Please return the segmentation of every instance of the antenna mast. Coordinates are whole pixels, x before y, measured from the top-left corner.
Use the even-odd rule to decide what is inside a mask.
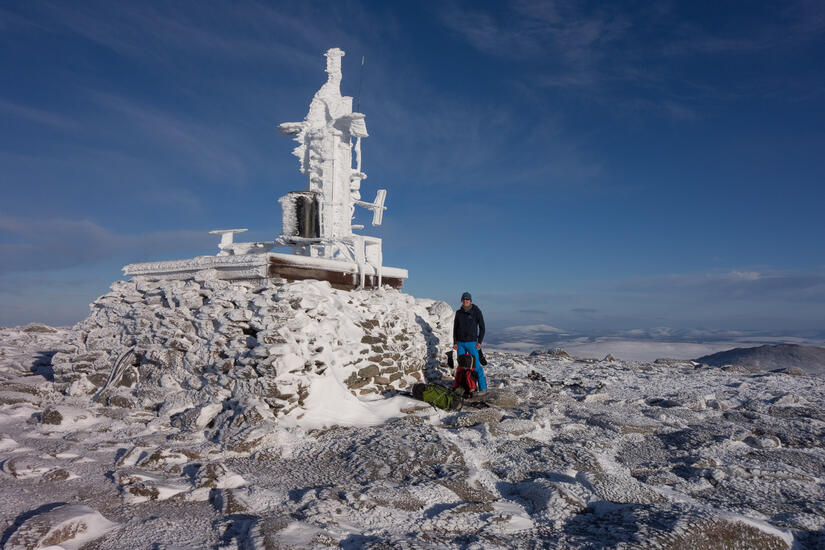
[[[360,112],[360,98],[363,79],[364,65],[366,57],[362,56],[361,67],[360,71],[359,84],[358,94],[356,108],[356,112]]]

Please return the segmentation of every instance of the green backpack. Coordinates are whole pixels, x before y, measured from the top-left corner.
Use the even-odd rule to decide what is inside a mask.
[[[430,404],[435,407],[445,410],[461,410],[463,402],[462,397],[449,389],[439,384],[433,383],[427,384],[415,384],[412,392],[414,396]]]

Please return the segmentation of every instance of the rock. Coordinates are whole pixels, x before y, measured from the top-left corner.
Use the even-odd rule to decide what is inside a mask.
[[[515,393],[509,390],[499,389],[489,389],[482,399],[486,403],[497,408],[510,409],[517,407],[521,402]]]
[[[62,423],[63,419],[62,414],[58,410],[51,408],[46,408],[41,415],[41,422],[44,424],[54,425],[58,425]]]
[[[124,501],[129,504],[135,504],[148,501],[156,501],[165,500],[170,498],[189,489],[190,485],[180,482],[170,482],[158,477],[146,475],[138,472],[124,472],[122,471],[117,473],[116,480],[121,489]]]
[[[753,448],[762,449],[772,449],[781,447],[781,441],[776,435],[768,435],[764,437],[760,437],[753,435],[749,435],[742,441]]]
[[[518,436],[526,434],[536,429],[536,423],[530,420],[509,418],[498,423],[490,423],[490,432],[494,435],[511,435]]]
[[[114,395],[107,398],[107,403],[109,406],[132,409],[135,405],[135,402],[130,398],[119,395]]]
[[[111,522],[89,506],[88,505],[62,505],[28,519],[14,531],[4,547],[8,550],[34,550],[47,547],[71,549],[79,548],[89,542],[99,538],[117,527],[116,523]]]
[[[72,473],[62,468],[58,468],[50,471],[43,475],[44,476],[40,479],[40,483],[46,483],[51,482],[64,481],[72,477]]]
[[[37,323],[30,323],[22,329],[23,332],[32,333],[57,333],[57,330],[49,326]]]
[[[654,406],[666,408],[682,407],[684,404],[683,402],[677,399],[662,398],[656,397],[645,399],[646,404],[650,406]]]
[[[171,417],[171,425],[187,431],[203,430],[223,409],[223,403],[210,403],[205,405],[193,407],[181,413],[179,413]]]
[[[670,367],[695,367],[696,363],[690,360],[686,360],[673,358],[659,358],[654,361],[654,364],[659,365]]]
[[[747,368],[739,365],[724,365],[720,367],[722,371],[733,373],[738,373],[742,374],[750,372]]]
[[[483,423],[499,423],[503,416],[503,412],[495,408],[489,408],[476,411],[459,413],[444,420],[445,424],[455,427],[468,427]]]
[[[49,467],[44,464],[33,457],[26,455],[5,459],[0,464],[0,470],[18,479],[38,478],[48,471]]]
[[[149,455],[138,460],[137,466],[144,469],[168,471],[174,473],[180,473],[182,466],[187,464],[191,461],[199,459],[199,455],[191,451],[163,448],[159,448]]]
[[[604,472],[587,472],[579,475],[587,485],[591,487],[598,499],[621,504],[649,504],[662,501],[664,497],[650,487],[641,483],[629,475]]]
[[[687,520],[684,526],[673,532],[650,538],[646,547],[653,548],[660,548],[706,550],[747,548],[749,550],[788,550],[792,547],[782,538],[776,534],[762,530],[754,526],[740,522],[721,519],[694,519],[693,521]]]
[[[358,376],[362,378],[370,378],[378,376],[380,373],[380,368],[376,365],[371,365],[371,366],[363,368],[358,371]]]
[[[793,367],[777,369],[770,371],[774,373],[787,374],[793,376],[803,376],[807,373],[802,369],[798,367],[794,366]]]
[[[240,322],[247,321],[251,320],[253,316],[253,312],[249,310],[244,309],[244,310],[237,309],[233,309],[227,314],[227,318],[231,321],[236,322]]]
[[[210,463],[201,467],[198,471],[195,477],[195,487],[200,488],[235,488],[243,486],[246,482],[241,476],[230,471],[223,464],[217,463]]]
[[[249,513],[254,507],[247,502],[249,490],[229,488],[229,489],[211,491],[210,500],[215,509],[225,515],[240,514]]]
[[[799,397],[792,393],[784,393],[770,400],[775,405],[797,405],[800,401]]]
[[[0,405],[11,405],[21,403],[38,403],[40,399],[33,398],[32,395],[25,393],[0,391]]]
[[[519,482],[515,486],[515,493],[528,504],[532,513],[538,516],[549,516],[554,519],[562,519],[581,512],[585,510],[586,506],[585,502],[564,486],[568,484],[558,483],[539,478],[535,480]]]
[[[551,348],[553,349],[537,350],[532,351],[529,355],[531,357],[543,356],[547,356],[561,358],[570,358],[570,355],[566,351],[561,348]]]

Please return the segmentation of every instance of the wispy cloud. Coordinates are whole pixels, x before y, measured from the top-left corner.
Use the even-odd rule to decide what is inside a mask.
[[[524,87],[532,91],[547,89],[587,96],[588,100],[609,103],[613,109],[633,113],[643,110],[682,120],[692,118],[691,110],[684,100],[665,94],[660,88],[665,77],[659,62],[651,64],[656,47],[651,48],[637,38],[640,28],[646,27],[647,17],[668,17],[666,11],[652,15],[647,11],[636,12],[614,6],[593,7],[582,2],[570,1],[556,2],[548,1],[528,2],[524,1],[506,5],[494,17],[472,3],[446,3],[440,12],[442,23],[482,53],[531,67],[526,73],[530,80]],[[649,91],[627,97],[628,85],[632,88]],[[659,94],[650,94],[649,90],[656,90]]]
[[[321,42],[321,34],[305,24],[300,16],[257,3],[241,3],[233,6],[207,5],[199,4],[195,11],[190,3],[160,4],[147,2],[120,4],[97,2],[78,4],[62,2],[51,2],[40,5],[33,15],[41,26],[57,34],[73,33],[119,54],[143,61],[174,67],[179,53],[203,56],[222,56],[233,59],[266,58],[301,66],[312,60],[306,49],[279,38],[279,30],[292,30],[299,26],[304,32],[300,35],[311,41]],[[16,20],[25,19],[18,14]]]
[[[786,300],[812,300],[825,303],[825,271],[791,271],[769,270],[758,271],[742,270],[725,271],[697,274],[677,274],[640,278],[623,282],[616,286],[618,290],[639,293],[657,293],[688,294],[704,300],[716,300],[722,298],[735,300],[757,298],[761,300],[781,299]]]
[[[89,95],[102,110],[102,118],[106,120],[105,126],[99,126],[100,130],[109,133],[112,140],[129,142],[139,135],[141,147],[152,146],[162,155],[184,161],[193,169],[200,172],[211,180],[219,180],[223,182],[242,183],[245,179],[247,163],[244,158],[245,145],[249,145],[248,138],[233,134],[237,131],[224,127],[219,128],[187,118],[179,111],[163,111],[153,106],[149,106],[122,95],[89,91]]]
[[[545,334],[549,333],[554,334],[566,333],[566,330],[545,324],[537,324],[533,325],[519,325],[507,327],[503,330],[512,332],[536,334]]]
[[[84,58],[82,63],[67,64],[64,73],[55,76],[61,83],[61,101],[27,96],[0,98],[0,116],[11,116],[32,123],[73,130],[71,146],[37,129],[31,133],[46,145],[35,154],[43,157],[48,149],[53,161],[62,154],[67,164],[77,155],[98,156],[118,150],[154,166],[140,171],[156,174],[165,169],[166,180],[175,177],[184,165],[209,181],[242,185],[253,177],[251,171],[270,162],[267,147],[260,144],[260,133],[270,127],[273,143],[278,141],[275,125],[283,120],[278,115],[283,89],[304,85],[303,77],[316,81],[323,66],[322,52],[333,45],[345,46],[352,55],[366,50],[363,37],[381,37],[399,25],[388,12],[369,13],[359,2],[343,1],[319,8],[318,3],[304,2],[276,6],[258,2],[238,2],[231,5],[185,1],[176,3],[144,2],[121,4],[94,1],[81,4],[58,1],[20,5],[0,11],[0,22],[18,32],[0,37],[0,45],[20,46],[18,40],[49,44],[89,42],[116,55],[105,57],[163,90],[147,90],[142,86],[130,86],[131,78],[103,75]],[[128,178],[132,170],[112,170]],[[63,111],[57,115],[53,108],[59,104]],[[64,150],[55,152],[55,143]],[[235,74],[243,70],[243,79]]]
[[[528,309],[521,309],[517,310],[519,314],[520,313],[531,315],[546,315],[548,311],[541,309],[532,309],[526,308]]]
[[[470,2],[456,1],[443,3],[438,12],[442,24],[483,54],[530,66],[530,85],[587,95],[590,100],[608,103],[615,109],[632,112],[651,112],[680,121],[692,121],[698,119],[698,104],[711,100],[766,93],[780,84],[755,86],[752,77],[750,85],[742,84],[732,91],[728,84],[706,76],[704,82],[698,82],[688,64],[701,56],[743,57],[768,51],[794,50],[820,38],[825,27],[825,9],[821,2],[798,0],[786,3],[781,9],[766,8],[762,17],[751,17],[751,7],[743,7],[745,12],[715,26],[713,30],[665,2],[659,5],[595,4],[574,0],[523,0],[491,8]]]
[[[77,3],[54,1],[0,11],[0,23],[17,28],[36,27],[56,35],[78,36],[125,57],[169,70],[179,70],[181,56],[214,62],[217,58],[245,63],[254,60],[269,62],[283,67],[303,68],[319,64],[317,56],[332,44],[354,46],[362,43],[362,36],[392,36],[400,24],[388,10],[367,6],[355,0],[344,0],[333,3],[311,1],[273,4],[255,1],[234,2],[230,4],[183,0],[175,3],[151,2],[115,3],[100,1]]]
[[[76,130],[81,127],[76,121],[66,116],[45,110],[23,105],[0,98],[0,114],[19,118],[27,121],[50,126],[62,130]]]
[[[416,185],[428,186],[442,184],[446,181],[460,185],[467,182],[456,181],[456,177],[471,178],[474,186],[490,186],[499,183],[495,178],[478,178],[473,175],[478,171],[489,172],[491,161],[503,147],[518,131],[519,117],[509,111],[477,98],[452,97],[434,90],[431,83],[415,82],[420,85],[414,98],[409,95],[398,97],[389,94],[376,100],[372,107],[373,111],[383,118],[381,127],[390,133],[380,142],[365,144],[371,151],[368,163],[382,163],[382,158],[392,159],[391,163],[384,163],[383,168],[390,171],[400,170],[404,172],[414,165],[416,172]],[[411,155],[405,158],[405,151],[410,151]],[[367,125],[372,119],[368,115]]]
[[[677,22],[671,39],[663,45],[661,53],[666,56],[723,55],[736,55],[757,53],[769,50],[779,50],[799,47],[812,41],[821,39],[825,26],[825,5],[815,0],[793,0],[774,6],[767,5],[767,16],[757,19],[746,13],[734,25],[712,32],[696,23],[684,21]]]
[[[592,154],[579,148],[576,139],[566,134],[552,112],[541,112],[526,116],[519,105],[494,103],[484,96],[456,96],[437,89],[436,83],[409,79],[405,74],[403,84],[416,90],[414,97],[406,90],[377,99],[371,107],[382,118],[381,127],[390,133],[379,136],[382,141],[366,142],[370,153],[367,159],[370,165],[377,163],[391,174],[407,178],[412,166],[416,177],[415,184],[419,186],[448,185],[447,189],[493,189],[505,184],[524,187],[538,186],[577,189],[593,188],[603,173],[602,162]],[[536,155],[536,149],[543,151],[541,155]],[[381,159],[392,159],[391,163]]]
[[[662,338],[673,341],[704,341],[708,339],[732,338],[746,331],[759,331],[760,336],[785,334],[789,330],[801,335],[807,331],[821,331],[825,323],[825,269],[738,269],[707,272],[670,274],[656,276],[576,281],[574,290],[557,287],[553,290],[522,288],[515,290],[484,293],[483,298],[491,325],[497,323],[499,327],[522,325],[525,321],[565,328],[570,334],[607,335],[634,339],[645,338]],[[492,328],[490,337],[494,339],[496,330]],[[556,338],[550,331],[543,336]],[[538,334],[533,330],[523,334]]]
[[[195,249],[209,249],[209,243],[214,240],[204,231],[163,231],[138,234],[122,234],[107,229],[89,220],[53,219],[23,219],[0,215],[0,258],[4,259],[0,265],[0,274],[31,270],[53,270],[90,264],[102,260],[128,255],[133,258],[154,257],[176,251]]]
[[[598,9],[587,11],[576,2],[532,1],[520,1],[508,5],[503,14],[494,15],[476,8],[475,4],[451,2],[444,4],[439,14],[444,25],[463,37],[474,47],[487,53],[506,58],[519,59],[526,57],[553,57],[560,58],[571,67],[578,67],[583,71],[589,70],[604,53],[598,45],[607,45],[623,37],[630,26],[630,21],[622,14]]]
[[[177,178],[181,165],[189,179],[195,174],[201,178],[200,185],[226,184],[242,187],[250,180],[250,167],[262,166],[266,151],[238,128],[223,121],[201,120],[183,110],[169,110],[157,105],[146,103],[122,94],[83,90],[77,107],[80,112],[73,115],[54,115],[36,108],[15,105],[0,100],[0,113],[13,112],[29,121],[47,124],[57,129],[70,131],[72,139],[57,139],[50,133],[37,133],[34,141],[38,146],[20,152],[0,151],[4,164],[4,172],[0,177],[15,185],[23,185],[30,180],[62,180],[65,174],[75,174],[84,180],[84,185],[94,187],[102,195],[118,192],[130,200],[144,201],[160,197],[171,198],[185,208],[200,208],[202,202],[193,189],[186,189],[187,181],[176,181],[173,189],[164,183]]]
[[[4,30],[10,33],[13,31],[27,30],[33,28],[43,28],[40,24],[9,9],[0,6],[0,29]]]

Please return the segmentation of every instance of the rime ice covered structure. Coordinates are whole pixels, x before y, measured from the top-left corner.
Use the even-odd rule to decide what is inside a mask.
[[[280,199],[283,211],[283,232],[278,241],[292,246],[294,254],[318,258],[336,259],[357,264],[360,286],[364,286],[368,274],[372,276],[371,282],[380,286],[382,278],[382,262],[381,239],[354,234],[351,230],[364,228],[352,225],[355,205],[373,210],[373,225],[381,225],[386,190],[378,189],[374,203],[361,201],[360,186],[366,175],[362,172],[361,139],[368,136],[365,121],[365,115],[352,110],[352,98],[340,94],[342,50],[335,48],[326,51],[328,80],[315,94],[304,122],[282,123],[278,128],[282,135],[293,136],[299,144],[292,153],[300,159],[300,171],[307,176],[307,191],[289,193]],[[406,276],[393,270],[397,278]],[[355,153],[355,167],[352,158],[353,149]]]
[[[300,170],[307,178],[307,189],[288,193],[279,199],[282,209],[282,234],[271,242],[234,242],[234,236],[247,229],[214,230],[210,233],[221,235],[218,254],[184,260],[131,264],[124,267],[125,274],[155,280],[178,279],[211,279],[236,280],[274,278],[293,280],[314,279],[325,280],[338,289],[375,288],[387,285],[400,289],[408,275],[405,269],[383,266],[382,242],[380,238],[352,233],[354,229],[364,229],[361,225],[352,225],[356,205],[373,211],[372,225],[377,226],[382,223],[386,190],[380,188],[373,203],[361,201],[361,183],[367,176],[362,170],[361,139],[368,136],[364,114],[352,111],[352,97],[340,95],[341,59],[345,54],[342,49],[332,48],[326,52],[327,80],[314,96],[304,121],[283,123],[277,128],[282,135],[294,137],[298,145],[292,153],[300,159]],[[291,247],[291,254],[270,252],[275,245]]]
[[[214,230],[220,238],[217,255],[170,261],[129,264],[123,271],[133,279],[116,283],[91,305],[89,317],[74,327],[71,342],[53,357],[55,387],[74,398],[89,398],[98,403],[127,410],[150,411],[151,421],[164,430],[171,426],[193,434],[209,430],[208,438],[238,452],[260,444],[271,435],[276,418],[327,425],[339,419],[344,410],[361,410],[362,403],[445,374],[439,361],[451,344],[452,309],[445,303],[416,298],[400,292],[407,270],[382,266],[381,239],[353,234],[352,218],[356,205],[373,210],[373,225],[380,225],[386,191],[379,189],[375,203],[360,201],[361,168],[360,139],[367,136],[364,114],[352,112],[352,98],[340,96],[342,50],[327,51],[327,81],[314,96],[304,122],[280,124],[280,132],[299,141],[295,153],[301,160],[301,172],[307,176],[307,189],[289,193],[280,200],[284,215],[282,235],[270,242],[235,242],[246,228]],[[291,248],[291,253],[271,252],[275,245]]]

